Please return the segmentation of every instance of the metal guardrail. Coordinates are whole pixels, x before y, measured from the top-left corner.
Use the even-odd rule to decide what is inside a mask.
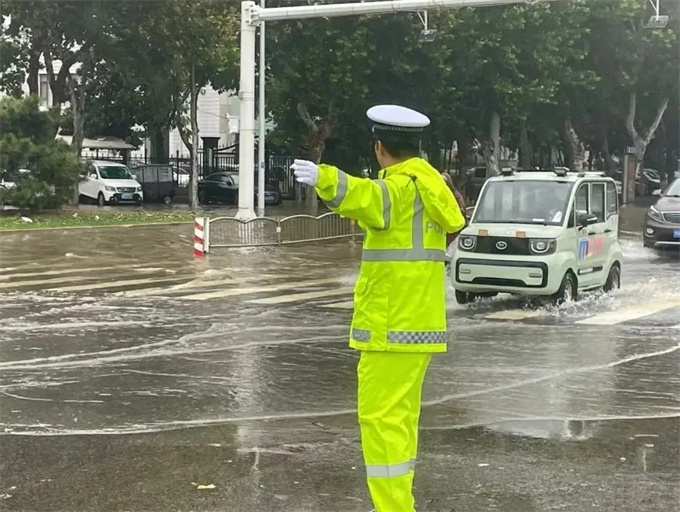
[[[317,217],[306,215],[295,215],[279,219],[264,217],[247,221],[243,221],[230,217],[219,217],[208,221],[208,233],[206,249],[219,248],[280,245],[347,238],[354,239],[363,234],[354,221],[343,217],[336,213],[330,212]]]

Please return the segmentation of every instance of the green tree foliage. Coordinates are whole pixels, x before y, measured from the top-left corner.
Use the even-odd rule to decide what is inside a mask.
[[[88,85],[89,110],[86,122],[87,132],[122,136],[129,139],[135,125],[143,126],[152,137],[167,129],[178,128],[187,148],[191,148],[189,114],[192,66],[195,67],[196,86],[199,90],[209,84],[219,91],[235,88],[238,77],[238,32],[237,3],[212,0],[162,0],[153,2],[125,2],[119,6],[125,11],[118,15],[113,40],[102,49],[96,64],[93,78]]]
[[[668,99],[678,95],[677,29],[654,30],[643,28],[651,13],[648,5],[637,0],[618,2],[558,2],[528,6],[491,7],[430,12],[429,25],[439,31],[435,43],[421,44],[416,40],[422,27],[415,13],[358,18],[307,20],[275,23],[268,27],[268,107],[277,125],[276,140],[307,151],[315,159],[326,151],[324,159],[361,162],[369,152],[364,110],[373,103],[401,102],[427,112],[433,122],[425,146],[431,159],[443,166],[439,153],[457,140],[460,158],[478,150],[490,168],[497,166],[501,147],[520,152],[524,165],[555,165],[554,152],[562,153],[565,164],[576,167],[584,166],[585,150],[609,154],[609,146],[637,145],[640,157],[644,157],[643,146],[653,140],[656,123],[662,121]],[[290,5],[290,1],[280,0],[273,5]]]
[[[34,209],[55,208],[67,203],[72,196],[72,190],[80,180],[81,164],[68,145],[55,139],[58,120],[55,112],[44,111],[39,108],[37,98],[33,97],[27,99],[5,98],[0,101],[0,125],[3,129],[0,133],[0,169],[5,180],[16,184],[8,190],[0,190],[2,202],[15,205],[21,208]]]

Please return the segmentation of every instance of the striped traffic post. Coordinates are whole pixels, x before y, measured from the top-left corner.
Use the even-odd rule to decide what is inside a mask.
[[[202,258],[206,252],[205,249],[206,245],[205,241],[206,227],[206,218],[202,217],[196,217],[194,227],[194,249],[193,253],[195,257]]]

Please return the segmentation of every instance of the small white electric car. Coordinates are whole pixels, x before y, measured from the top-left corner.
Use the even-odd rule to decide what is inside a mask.
[[[577,299],[579,292],[601,288],[607,292],[620,287],[622,254],[618,238],[618,194],[614,180],[596,172],[571,172],[564,167],[553,170],[515,170],[505,167],[499,176],[490,178],[483,187],[469,226],[459,236],[451,264],[451,274],[457,302],[463,304],[471,302],[476,298],[504,293],[519,295],[548,297],[555,304]]]

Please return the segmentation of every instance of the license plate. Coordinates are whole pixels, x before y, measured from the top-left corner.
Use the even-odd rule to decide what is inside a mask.
[[[673,238],[678,239],[680,239],[680,229],[675,229],[673,232]]]
[[[133,195],[128,193],[129,194],[121,194],[122,200],[131,200],[133,199]]]

